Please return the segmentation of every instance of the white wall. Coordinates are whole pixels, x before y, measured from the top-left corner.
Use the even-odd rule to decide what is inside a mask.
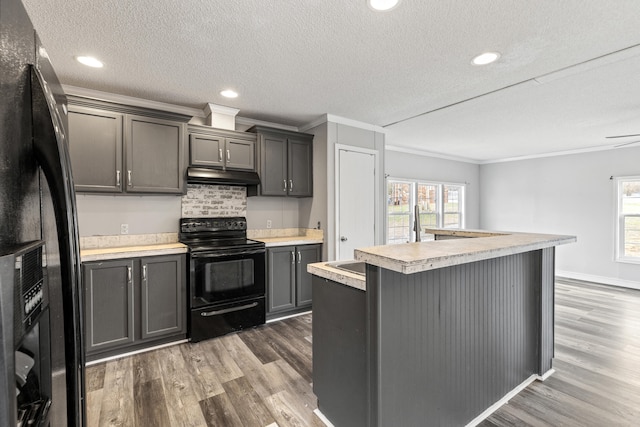
[[[181,197],[176,195],[152,196],[92,195],[76,194],[80,236],[109,235],[120,235],[120,224],[129,224],[129,234],[151,234],[169,232],[178,232],[179,222],[181,215]]]
[[[267,220],[271,220],[273,229],[290,228],[296,228],[300,227],[299,214],[299,199],[286,197],[247,197],[247,210],[246,214],[247,220],[247,225],[249,229],[267,229]]]
[[[640,148],[637,147],[517,161],[482,165],[480,169],[481,201],[480,206],[481,228],[497,230],[534,232],[577,235],[577,243],[557,247],[556,268],[558,275],[579,279],[640,288],[640,265],[614,262],[615,188],[610,176],[640,175]]]
[[[480,228],[479,214],[480,210],[480,166],[476,164],[418,155],[418,154],[386,150],[386,175],[392,178],[454,183],[466,183],[465,226],[470,229]]]

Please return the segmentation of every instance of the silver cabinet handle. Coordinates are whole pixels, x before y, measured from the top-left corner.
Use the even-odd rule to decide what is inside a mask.
[[[228,149],[227,148],[226,153],[227,161],[228,161],[232,160],[230,158],[230,150]]]
[[[295,253],[293,250],[291,253],[291,260],[292,264],[295,264],[296,256],[295,258]]]
[[[299,250],[297,253],[297,261],[299,265],[301,262],[301,253]]]
[[[147,267],[145,264],[143,267],[143,272],[142,276],[144,282],[145,281],[147,280]]]
[[[131,283],[132,281],[132,271],[131,267],[127,267],[127,274],[128,282]]]
[[[293,191],[293,180],[290,179],[289,182],[289,191]]]
[[[224,314],[237,311],[248,309],[258,306],[258,302],[253,302],[253,303],[236,307],[235,307],[207,312],[203,312],[199,314],[202,316],[205,317]]]
[[[283,180],[283,191],[285,191],[286,193],[287,189],[287,184],[286,180],[287,179]]]
[[[127,175],[128,173],[128,186],[132,187],[132,174],[131,170],[128,170]]]
[[[218,152],[219,151],[218,155],[219,153],[219,162],[222,162],[223,159],[222,148],[219,148]]]
[[[118,170],[116,172],[116,186],[119,187],[120,187],[121,183],[121,172],[122,171]]]

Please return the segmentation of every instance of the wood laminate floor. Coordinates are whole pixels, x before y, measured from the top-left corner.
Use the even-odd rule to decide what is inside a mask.
[[[194,344],[186,343],[91,366],[86,369],[88,426],[182,426],[253,427],[324,426],[313,413],[317,403],[311,384],[311,314],[267,324],[256,329]],[[479,425],[483,427],[511,426],[640,426],[640,291],[582,283],[563,281],[556,286],[556,343],[555,374],[543,382],[534,382]]]

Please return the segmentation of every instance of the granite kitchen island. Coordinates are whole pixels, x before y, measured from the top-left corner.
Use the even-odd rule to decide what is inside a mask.
[[[475,425],[530,382],[543,379],[551,374],[554,351],[554,268],[555,246],[576,241],[574,236],[431,229],[436,241],[362,248],[355,251],[355,259],[366,263],[366,277],[325,263],[311,264],[307,270],[313,274],[313,385],[321,414],[336,427],[369,426],[454,426]]]

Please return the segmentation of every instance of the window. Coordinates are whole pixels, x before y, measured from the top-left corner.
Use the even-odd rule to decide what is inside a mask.
[[[617,179],[617,195],[616,258],[618,261],[640,263],[640,176],[638,177],[623,177]]]
[[[415,241],[414,219],[416,205],[419,209],[420,223],[422,229],[427,228],[464,228],[464,185],[435,183],[390,179],[387,186],[387,243],[389,244]],[[421,239],[426,239],[425,233],[421,230]]]

